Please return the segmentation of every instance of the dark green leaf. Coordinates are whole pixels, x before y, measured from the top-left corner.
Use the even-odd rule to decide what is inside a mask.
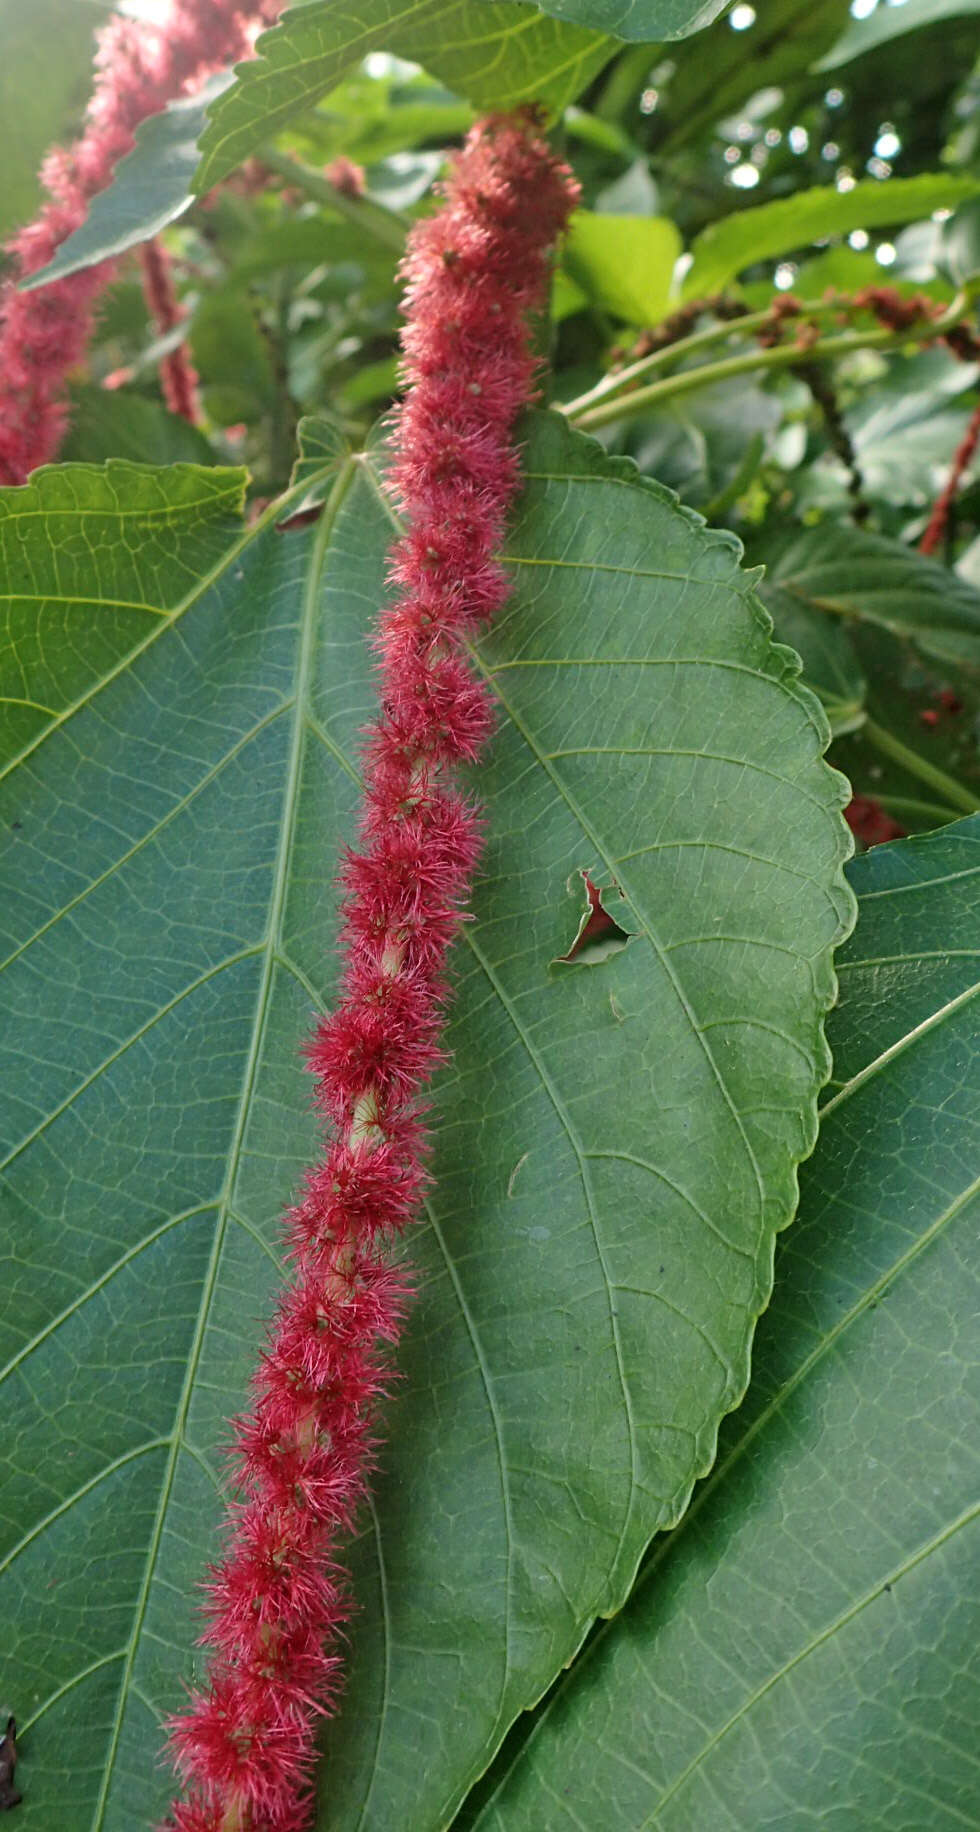
[[[327,1827],[441,1828],[517,1716],[574,1653],[595,1614],[621,1606],[650,1533],[680,1517],[693,1480],[711,1464],[719,1418],[743,1393],[754,1320],[768,1298],[774,1233],[794,1208],[796,1162],[812,1147],[816,1091],[829,1067],[820,1023],[833,988],[829,951],[852,914],[841,874],[843,786],[820,761],[826,728],[785,650],[776,649],[734,545],[559,421],[540,415],[526,428],[526,488],[507,548],[516,594],[477,656],[501,700],[498,732],[480,779],[491,821],[474,914],[457,957],[451,1067],[436,1086],[436,1188],[409,1249],[420,1273],[375,1508],[355,1555],[359,1604],[351,1680],[326,1767]],[[3,500],[10,613],[5,1014],[7,1216],[17,1249],[6,1282],[5,1688],[24,1726],[22,1832],[125,1832],[152,1823],[168,1797],[159,1727],[193,1665],[195,1595],[221,1509],[219,1444],[242,1396],[278,1271],[279,1215],[313,1150],[314,1130],[298,1047],[336,972],[333,872],[358,792],[354,755],[372,696],[366,627],[383,589],[391,522],[367,458],[348,462],[314,527],[276,533],[282,505],[247,529],[235,519],[242,478],[221,471],[53,468]],[[552,968],[579,928],[583,869],[604,887],[630,943],[598,966]]]
[[[942,226],[942,256],[953,282],[960,285],[980,277],[980,197],[961,205],[950,220]]]
[[[53,260],[25,284],[25,291],[117,255],[153,236],[184,213],[193,201],[191,183],[199,163],[198,140],[205,126],[209,103],[228,86],[231,77],[226,73],[212,79],[200,94],[180,100],[149,118],[138,128],[134,150],[120,163],[109,186],[94,197],[84,223],[61,244]]]
[[[228,286],[205,295],[195,311],[190,326],[190,345],[195,367],[199,370],[208,414],[218,424],[229,425],[270,406],[276,384],[269,344],[259,324],[251,302],[245,293]]]
[[[623,40],[653,43],[684,38],[705,28],[728,6],[730,0],[538,0],[542,10],[556,18],[611,34]]]
[[[946,20],[974,15],[980,10],[979,0],[903,0],[903,4],[878,5],[868,16],[851,20],[842,36],[829,53],[823,57],[817,67],[821,72],[836,69],[897,38],[914,31]]]
[[[854,619],[878,624],[896,635],[911,638],[923,652],[949,665],[980,670],[980,592],[945,567],[901,542],[856,528],[845,522],[826,522],[804,532],[779,555],[762,589],[767,600],[773,597],[773,614],[778,616],[777,603],[789,600],[844,619]]]
[[[325,95],[372,49],[384,49],[421,63],[456,92],[481,109],[507,109],[525,101],[538,101],[557,112],[608,59],[614,46],[596,33],[547,19],[534,8],[500,0],[360,0],[340,11],[332,0],[311,0],[287,14],[275,29],[259,38],[256,58],[238,67],[236,84],[212,107],[210,123],[201,141],[202,162],[193,188],[203,192],[235,168],[246,156]]]
[[[849,631],[838,617],[828,615],[788,589],[781,590],[777,579],[766,584],[764,599],[773,618],[777,638],[794,648],[802,659],[804,681],[821,699],[835,738],[861,724],[865,715],[866,681]]]
[[[860,897],[858,930],[840,959],[841,1005],[830,1022],[838,1090],[825,1105],[817,1151],[802,1171],[800,1216],[780,1251],[774,1300],[758,1331],[750,1396],[724,1430],[717,1466],[676,1533],[658,1551],[625,1611],[597,1637],[465,1824],[482,1832],[560,1832],[610,1826],[671,1832],[903,1827],[951,1832],[980,1820],[980,1775],[975,1758],[977,1606],[976,1314],[980,1300],[980,1157],[977,995],[980,990],[980,816],[931,838],[880,848],[849,868]]]
[[[824,237],[843,235],[854,229],[901,223],[930,214],[934,209],[951,208],[980,191],[980,179],[944,173],[922,174],[906,179],[864,180],[843,194],[833,186],[821,186],[729,215],[703,230],[693,243],[693,263],[684,283],[684,297],[693,298],[719,291],[744,268],[762,260],[807,247]]]
[[[848,0],[756,0],[756,19],[748,31],[735,35],[722,26],[700,41],[676,52],[677,70],[666,85],[662,103],[668,125],[664,144],[671,152],[709,134],[718,122],[742,109],[760,90],[779,90],[786,99],[805,83],[810,64],[832,45],[849,17]]]
[[[644,472],[677,491],[687,503],[704,513],[733,488],[741,490],[762,458],[767,443],[781,419],[781,405],[775,397],[740,377],[669,399],[655,412],[626,428],[626,448]]]
[[[213,464],[215,458],[205,434],[157,402],[143,398],[127,390],[118,392],[80,384],[72,390],[69,430],[61,448],[64,461],[100,462],[108,458],[127,458],[137,462],[158,465],[177,463]]]
[[[857,792],[874,797],[907,833],[928,830],[957,818],[965,809],[980,807],[980,682],[963,669],[929,662],[908,642],[897,639],[880,626],[852,625],[850,638],[866,677],[865,723],[834,743],[834,762],[847,774]]]

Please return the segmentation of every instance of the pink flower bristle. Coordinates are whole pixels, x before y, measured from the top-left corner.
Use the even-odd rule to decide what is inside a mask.
[[[410,1295],[410,1277],[389,1248],[415,1216],[429,1180],[424,1087],[445,1057],[441,1037],[448,995],[447,956],[462,923],[484,829],[479,810],[453,777],[477,757],[494,723],[489,691],[473,674],[466,645],[507,598],[507,579],[496,555],[519,477],[512,425],[534,390],[526,311],[545,300],[551,249],[577,197],[574,185],[526,116],[478,124],[455,161],[439,214],[412,230],[404,264],[409,316],[403,339],[406,399],[396,414],[392,489],[408,523],[389,563],[395,595],[374,639],[381,713],[363,738],[365,789],[357,841],[341,869],[344,968],[338,1004],[319,1025],[307,1053],[331,1139],[288,1219],[287,1251],[294,1279],[280,1300],[252,1386],[250,1410],[237,1424],[231,1470],[240,1497],[230,1510],[224,1552],[207,1581],[209,1678],[171,1730],[176,1761],[191,1793],[169,1822],[179,1832],[299,1832],[310,1823],[314,1728],[319,1715],[334,1708],[341,1688],[338,1643],[352,1608],[337,1553],[354,1526],[375,1462],[377,1409],[395,1379],[390,1356]]]
[[[280,0],[172,0],[167,15],[155,25],[114,16],[96,35],[96,81],[81,137],[71,149],[51,151],[42,167],[42,181],[50,196],[36,220],[19,230],[7,244],[16,270],[0,294],[0,485],[21,484],[33,469],[55,457],[67,424],[67,380],[83,359],[93,331],[95,302],[113,277],[114,263],[106,262],[27,294],[17,291],[17,282],[46,266],[64,240],[85,220],[90,199],[109,184],[118,160],[132,149],[137,126],[218,68],[249,54],[257,24],[276,18]],[[174,412],[192,407],[189,378],[178,353],[163,384]]]

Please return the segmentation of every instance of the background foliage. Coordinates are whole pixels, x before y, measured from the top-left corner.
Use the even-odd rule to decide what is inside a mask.
[[[310,0],[263,39],[257,61],[152,121],[56,267],[120,257],[86,371],[75,379],[66,464],[3,496],[6,1145],[4,1620],[14,1624],[2,1695],[22,1726],[26,1832],[148,1826],[168,1799],[159,1725],[191,1667],[195,1590],[220,1512],[222,1420],[238,1405],[279,1269],[277,1218],[314,1146],[297,1044],[332,987],[335,861],[357,802],[356,736],[371,700],[364,632],[382,593],[390,523],[376,423],[396,394],[398,251],[474,111],[543,99],[585,190],[553,290],[550,390],[601,442],[584,443],[554,411],[527,423],[528,484],[508,548],[516,599],[480,655],[502,698],[501,728],[483,784],[493,807],[490,851],[459,973],[453,1067],[440,1084],[438,1191],[412,1248],[421,1283],[374,1511],[353,1554],[359,1609],[346,1710],[325,1736],[320,1831],[628,1827],[960,1826],[980,1816],[969,1729],[975,1621],[966,1573],[975,1502],[976,995],[980,696],[980,478],[968,467],[938,552],[917,547],[976,402],[976,351],[891,330],[852,296],[884,284],[969,325],[980,258],[980,95],[975,6],[762,0],[727,11],[682,0],[558,0],[548,5]],[[58,0],[57,50],[41,75],[21,0],[0,0],[0,52],[16,150],[3,227],[27,219],[38,154],[84,107],[93,8]],[[204,402],[196,428],[167,413],[132,247],[164,229]],[[843,951],[820,1133],[735,1411],[756,1319],[769,1294],[774,1237],[795,1209],[795,1165],[813,1146],[833,945],[851,924],[839,782],[817,760],[828,729],[858,838],[891,840],[848,868],[860,919]],[[585,909],[582,871],[601,884],[620,944],[562,965]],[[341,197],[323,171],[341,155],[366,168],[366,196]],[[646,362],[635,392],[602,395],[611,372]],[[770,304],[791,294],[813,308],[780,326]],[[282,531],[290,512],[328,499],[318,520]],[[770,643],[759,598],[804,671]]]

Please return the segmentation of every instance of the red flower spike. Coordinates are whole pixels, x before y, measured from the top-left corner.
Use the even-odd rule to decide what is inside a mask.
[[[7,245],[16,269],[0,291],[0,485],[21,484],[32,470],[55,457],[67,421],[65,394],[68,376],[83,358],[92,332],[95,302],[112,278],[115,264],[107,262],[54,282],[32,294],[19,293],[17,282],[47,265],[62,242],[85,220],[90,199],[108,185],[117,162],[133,148],[136,126],[214,71],[249,54],[258,23],[272,23],[281,8],[279,0],[170,0],[168,15],[157,24],[115,17],[97,34],[96,77],[82,136],[70,150],[54,150],[45,160],[40,176],[51,198],[35,221],[20,230]],[[193,372],[181,350],[165,360],[164,389],[171,409],[191,419],[194,407]],[[157,268],[147,280],[151,311],[163,304],[169,276]]]
[[[146,303],[159,335],[164,337],[181,323],[185,315],[177,301],[169,256],[159,240],[154,239],[140,246],[140,255]],[[170,411],[196,425],[200,418],[197,390],[198,378],[183,343],[161,358],[159,365],[160,379],[165,401]]]
[[[175,1832],[297,1832],[309,1825],[314,1722],[338,1695],[337,1639],[350,1610],[335,1555],[365,1495],[374,1456],[372,1417],[394,1377],[385,1350],[396,1338],[409,1291],[404,1273],[386,1262],[385,1249],[413,1218],[427,1182],[422,1088],[440,1061],[447,953],[459,928],[482,837],[479,813],[451,780],[455,764],[475,758],[492,725],[489,697],[466,663],[462,641],[505,601],[506,578],[494,556],[519,476],[510,429],[534,388],[524,310],[544,301],[550,250],[576,200],[576,187],[525,116],[478,124],[457,158],[440,214],[412,230],[404,265],[409,317],[403,340],[408,395],[397,416],[393,487],[409,524],[389,567],[398,593],[375,638],[382,712],[363,742],[366,790],[358,846],[342,868],[345,970],[337,1008],[320,1024],[308,1050],[320,1107],[335,1134],[286,1226],[295,1279],[281,1300],[252,1388],[252,1410],[237,1426],[233,1468],[246,1497],[231,1509],[225,1552],[206,1584],[210,1681],[172,1728],[174,1755],[191,1793],[170,1820]]]

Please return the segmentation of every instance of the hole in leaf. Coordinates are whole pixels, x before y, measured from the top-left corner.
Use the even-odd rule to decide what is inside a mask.
[[[22,1797],[16,1786],[14,1778],[18,1755],[16,1743],[16,1724],[12,1716],[7,1719],[5,1733],[0,1744],[0,1810],[7,1810],[21,1803]]]
[[[578,875],[584,885],[586,900],[577,932],[567,952],[550,964],[597,965],[622,950],[632,938],[605,906],[603,899],[623,898],[617,885],[605,888],[596,885],[584,868]],[[574,888],[574,876],[568,883],[569,892]]]

